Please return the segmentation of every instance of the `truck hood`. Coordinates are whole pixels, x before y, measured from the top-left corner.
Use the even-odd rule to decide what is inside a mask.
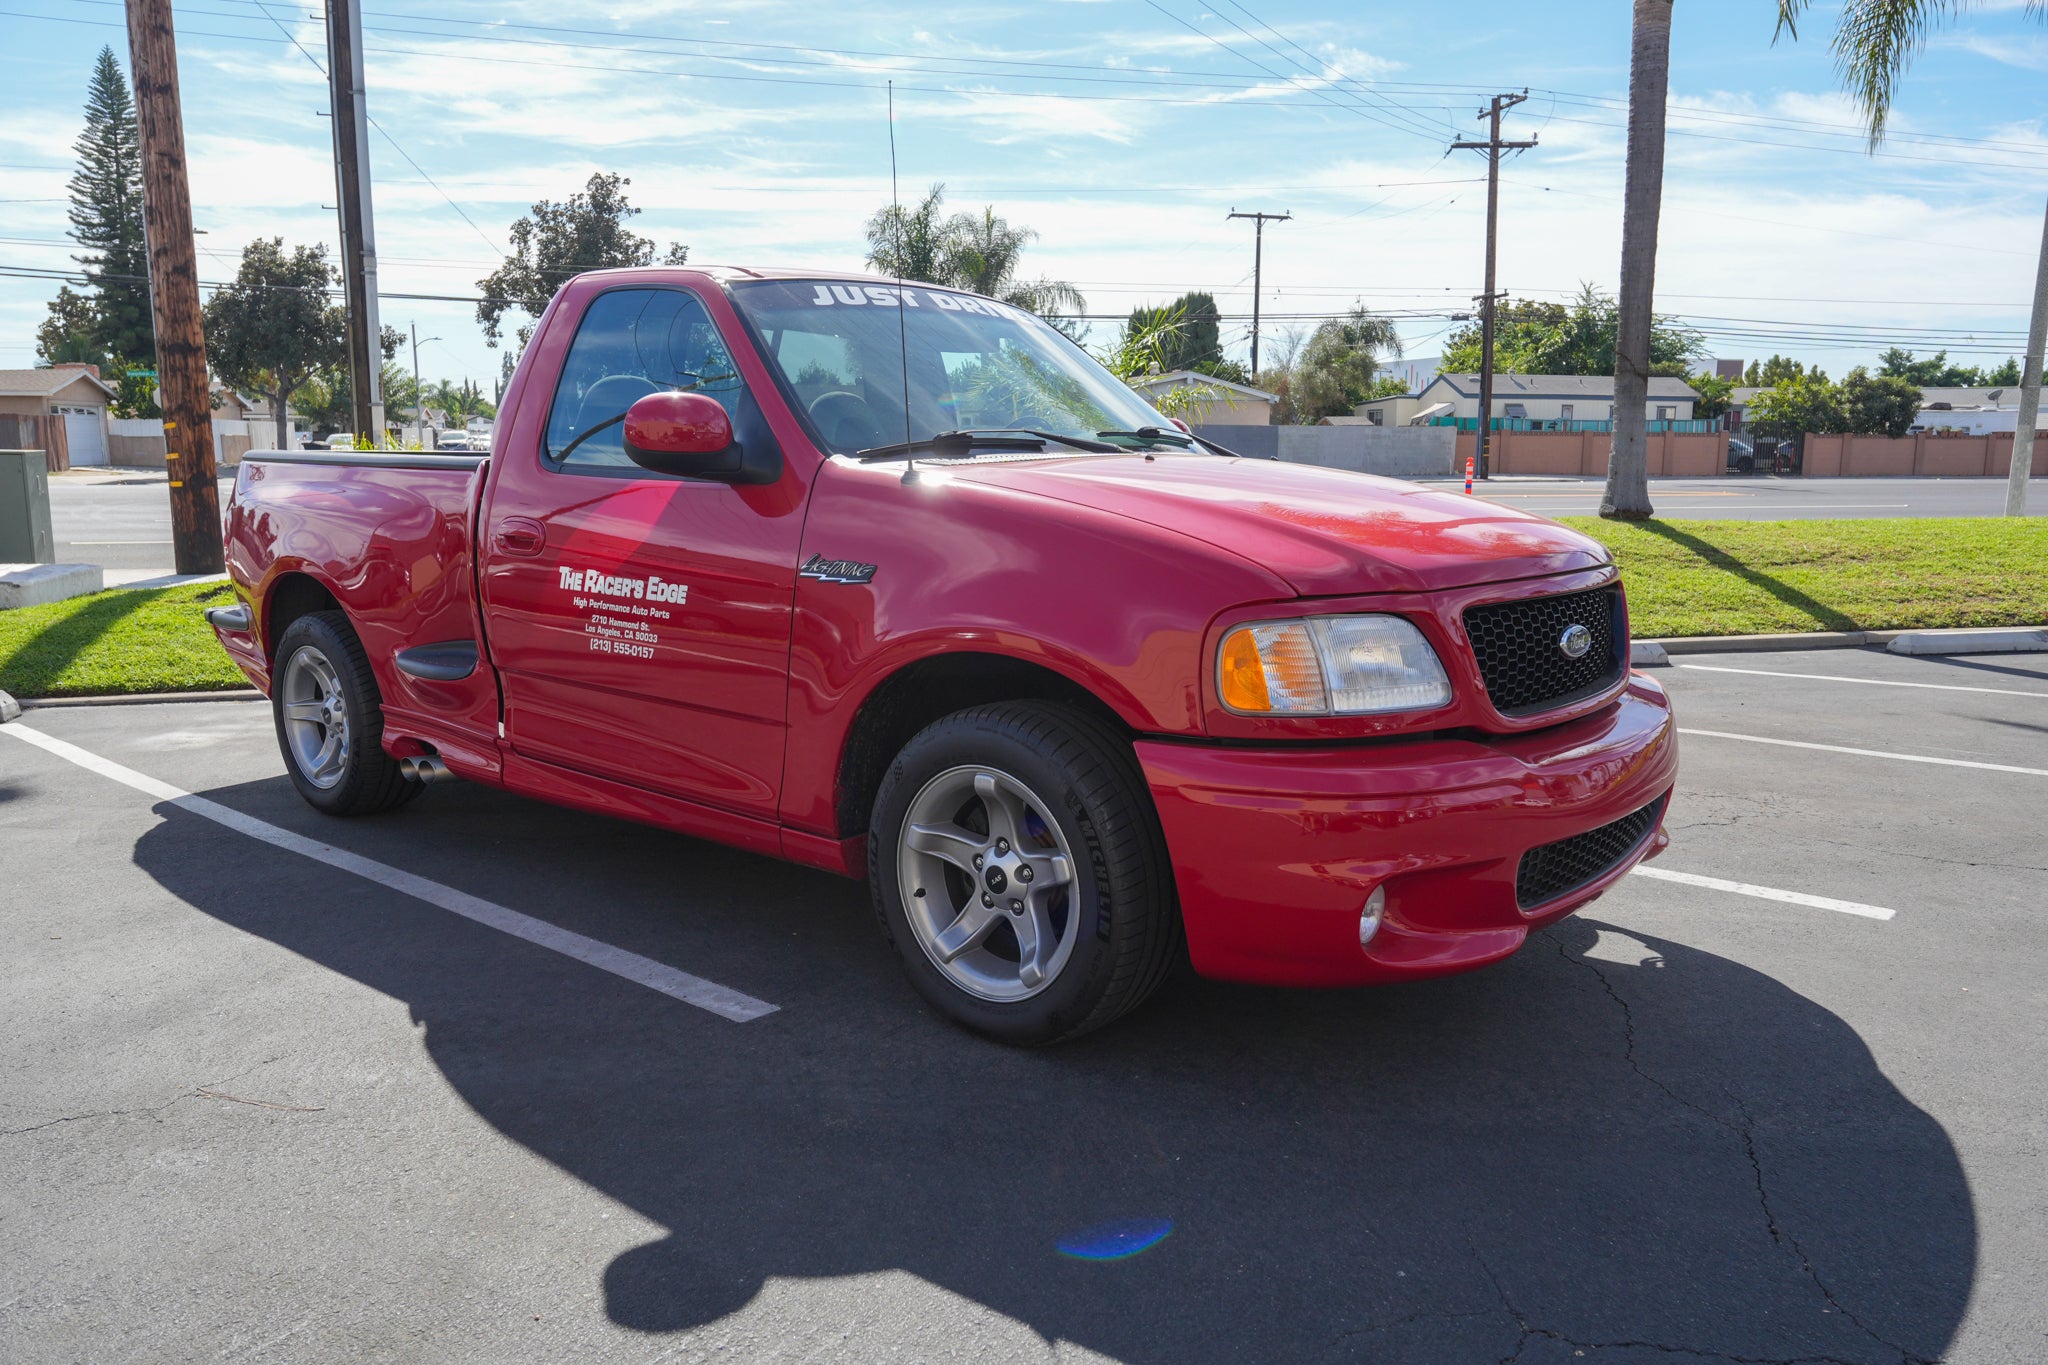
[[[1438,491],[1404,481],[1299,464],[1161,453],[1150,461],[1139,455],[1065,458],[1009,463],[964,463],[948,470],[953,477],[1008,489],[1031,497],[1089,507],[1182,533],[1250,560],[1282,578],[1301,596],[1426,591],[1584,570],[1610,562],[1599,543],[1549,520],[1464,494]]]

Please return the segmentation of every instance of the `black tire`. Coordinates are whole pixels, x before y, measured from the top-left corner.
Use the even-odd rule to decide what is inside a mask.
[[[1737,459],[1737,468],[1739,472],[1746,474],[1754,472],[1755,462],[1753,457],[1745,456]]]
[[[916,735],[895,759],[880,785],[869,832],[869,878],[882,931],[897,949],[916,989],[941,1013],[975,1032],[1013,1045],[1043,1045],[1072,1039],[1109,1023],[1146,1000],[1185,952],[1169,856],[1153,803],[1129,743],[1113,727],[1077,709],[1041,702],[1007,702],[974,707],[943,718]],[[1014,777],[1057,826],[1056,836],[1070,852],[1071,880],[1059,894],[1064,958],[1057,970],[1024,999],[987,999],[953,980],[924,946],[905,906],[903,836],[913,804],[935,784],[966,768],[989,769]],[[913,852],[910,879],[923,881]]]
[[[343,612],[329,611],[298,616],[284,631],[273,659],[271,691],[274,724],[286,771],[303,798],[316,809],[335,816],[368,815],[393,808],[417,796],[425,785],[406,777],[382,747],[381,697],[363,649]],[[333,691],[341,710],[346,744],[337,750],[334,770],[314,775],[294,745],[287,684],[296,667],[313,672],[315,659],[325,663],[336,685]]]

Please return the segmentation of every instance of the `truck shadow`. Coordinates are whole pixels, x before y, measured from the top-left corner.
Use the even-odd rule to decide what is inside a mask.
[[[613,1321],[646,1334],[694,1330],[745,1309],[771,1280],[904,1271],[1059,1340],[1125,1360],[1458,1360],[1664,1348],[1714,1358],[1895,1361],[1944,1353],[1973,1286],[1976,1233],[1969,1186],[1946,1132],[1893,1086],[1847,1023],[1774,979],[1716,955],[1581,916],[1536,939],[1516,959],[1476,976],[1368,992],[1312,995],[1180,982],[1123,1024],[1060,1050],[1017,1052],[966,1037],[921,1010],[874,936],[863,890],[834,879],[666,835],[468,792],[494,820],[512,820],[513,854],[603,879],[622,852],[667,870],[679,885],[736,875],[746,895],[657,914],[701,917],[781,1012],[738,1026],[340,875],[330,896],[262,895],[271,849],[246,845],[223,876],[217,828],[174,808],[135,847],[136,864],[195,908],[410,1005],[430,1056],[479,1117],[550,1162],[671,1231],[588,1272]],[[241,809],[284,810],[281,780],[206,793]],[[423,839],[445,838],[448,804],[420,812]],[[775,976],[797,944],[805,965]]]

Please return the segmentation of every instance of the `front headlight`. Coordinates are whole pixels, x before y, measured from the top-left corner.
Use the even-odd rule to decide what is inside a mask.
[[[1451,702],[1451,688],[1439,658],[1418,630],[1408,620],[1388,615],[1352,615],[1254,623],[1235,628],[1220,644],[1218,663],[1219,694],[1227,709],[1249,715],[1356,715],[1433,709]]]

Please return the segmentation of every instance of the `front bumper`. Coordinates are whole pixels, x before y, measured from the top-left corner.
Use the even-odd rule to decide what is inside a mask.
[[[1455,738],[1334,747],[1237,747],[1145,740],[1136,747],[1167,837],[1194,967],[1210,978],[1293,986],[1345,986],[1437,976],[1480,967],[1514,953],[1531,932],[1579,908],[1668,843],[1660,814],[1649,835],[1605,871],[1556,898],[1525,909],[1517,902],[1517,871],[1524,852],[1602,827],[1667,797],[1675,781],[1678,748],[1668,701],[1658,683],[1637,675],[1614,703],[1578,720],[1530,733],[1477,740]],[[1359,944],[1359,913],[1381,884],[1387,891],[1384,921],[1368,945]]]

